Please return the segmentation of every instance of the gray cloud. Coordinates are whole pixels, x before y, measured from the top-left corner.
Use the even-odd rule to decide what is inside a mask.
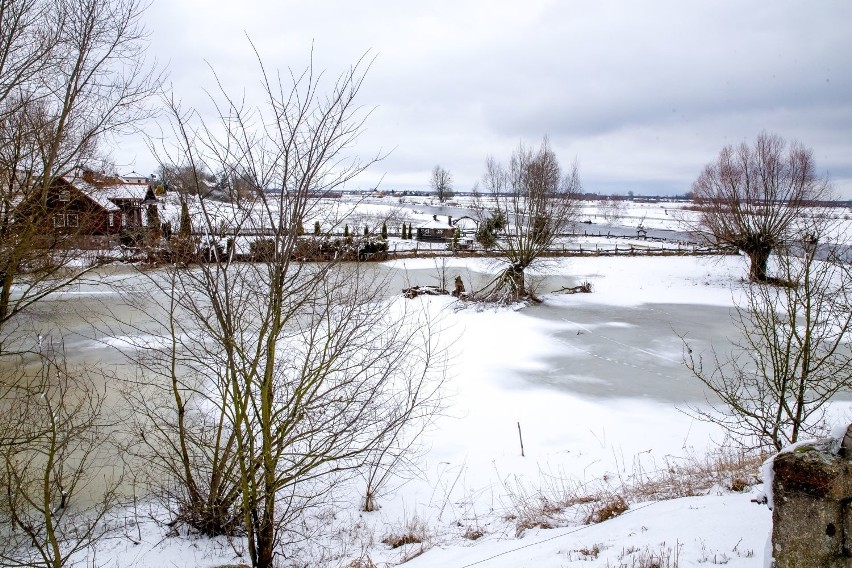
[[[375,0],[364,2],[320,2],[156,0],[148,13],[153,55],[168,63],[174,91],[188,104],[207,106],[202,86],[213,87],[208,61],[230,88],[251,98],[258,87],[257,66],[244,33],[251,35],[268,68],[304,67],[313,48],[314,64],[334,76],[368,51],[376,57],[362,92],[362,104],[374,109],[357,149],[367,154],[382,148],[395,151],[362,179],[365,186],[381,178],[386,188],[426,187],[430,168],[438,162],[451,170],[460,189],[469,187],[480,177],[486,156],[506,157],[521,140],[534,144],[547,133],[565,163],[577,158],[586,189],[685,192],[704,164],[713,159],[723,145],[751,139],[764,128],[813,147],[820,168],[830,172],[840,192],[852,198],[852,34],[848,33],[852,4],[842,0],[809,4],[777,0],[693,2],[667,0],[650,3],[619,1],[486,1],[410,3]],[[119,153],[144,170],[152,161],[140,141],[128,141]]]

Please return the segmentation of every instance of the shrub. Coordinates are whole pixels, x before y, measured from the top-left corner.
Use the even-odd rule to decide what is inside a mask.
[[[589,512],[586,517],[585,522],[588,524],[600,523],[620,515],[627,511],[629,507],[627,503],[623,497],[619,495],[615,495],[610,498],[596,503],[589,507]]]
[[[257,239],[251,242],[249,246],[250,254],[253,260],[262,261],[271,261],[274,257],[276,246],[275,240],[270,238],[260,238],[262,239]]]

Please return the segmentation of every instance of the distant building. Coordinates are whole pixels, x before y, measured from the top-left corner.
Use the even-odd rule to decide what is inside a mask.
[[[127,175],[120,176],[120,180],[127,184],[142,185],[146,185],[153,184],[153,180],[157,177],[152,174],[150,177],[139,174],[134,171]]]
[[[55,232],[80,235],[112,235],[128,230],[145,226],[143,208],[158,203],[150,183],[143,181],[148,178],[135,177],[128,179],[116,176],[107,176],[86,171],[76,175],[57,178],[51,184],[45,197],[46,211],[42,221],[44,233]],[[24,198],[17,208],[17,215],[26,215],[32,211],[34,198]]]
[[[433,220],[426,223],[420,226],[416,227],[416,240],[428,242],[451,242],[455,233],[456,229],[452,222],[452,216],[448,217],[447,222],[439,221],[437,215],[433,215]]]

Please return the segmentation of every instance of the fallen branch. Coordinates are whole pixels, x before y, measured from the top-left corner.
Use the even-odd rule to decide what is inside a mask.
[[[449,292],[445,289],[439,288],[432,286],[413,286],[413,287],[402,289],[403,296],[408,299],[412,299],[422,295],[438,296],[441,295],[449,295]]]
[[[565,293],[569,294],[584,293],[592,293],[592,285],[588,282],[583,282],[582,284],[577,286],[571,287],[564,287],[554,292],[555,293]]]

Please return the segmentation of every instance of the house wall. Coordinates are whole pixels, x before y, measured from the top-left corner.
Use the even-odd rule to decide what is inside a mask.
[[[430,228],[417,228],[416,239],[423,241],[446,241],[448,242],[452,240],[455,229],[450,228],[446,229]]]
[[[47,213],[44,225],[46,231],[64,234],[81,234],[98,235],[113,233],[108,223],[108,212],[98,204],[62,180],[58,180],[50,189],[47,196]]]
[[[48,213],[44,230],[66,234],[93,235],[116,235],[124,229],[143,226],[141,207],[133,199],[114,200],[118,210],[107,210],[82,192],[62,180],[57,180],[48,192],[47,201]]]
[[[103,248],[124,230],[143,226],[143,213],[140,198],[113,200],[109,208],[105,208],[99,201],[92,198],[84,191],[76,188],[66,180],[56,179],[45,195],[34,192],[24,199],[15,209],[13,215],[20,223],[29,218],[35,218],[35,233],[33,247],[53,248],[61,242],[73,242],[75,247],[96,249]]]

